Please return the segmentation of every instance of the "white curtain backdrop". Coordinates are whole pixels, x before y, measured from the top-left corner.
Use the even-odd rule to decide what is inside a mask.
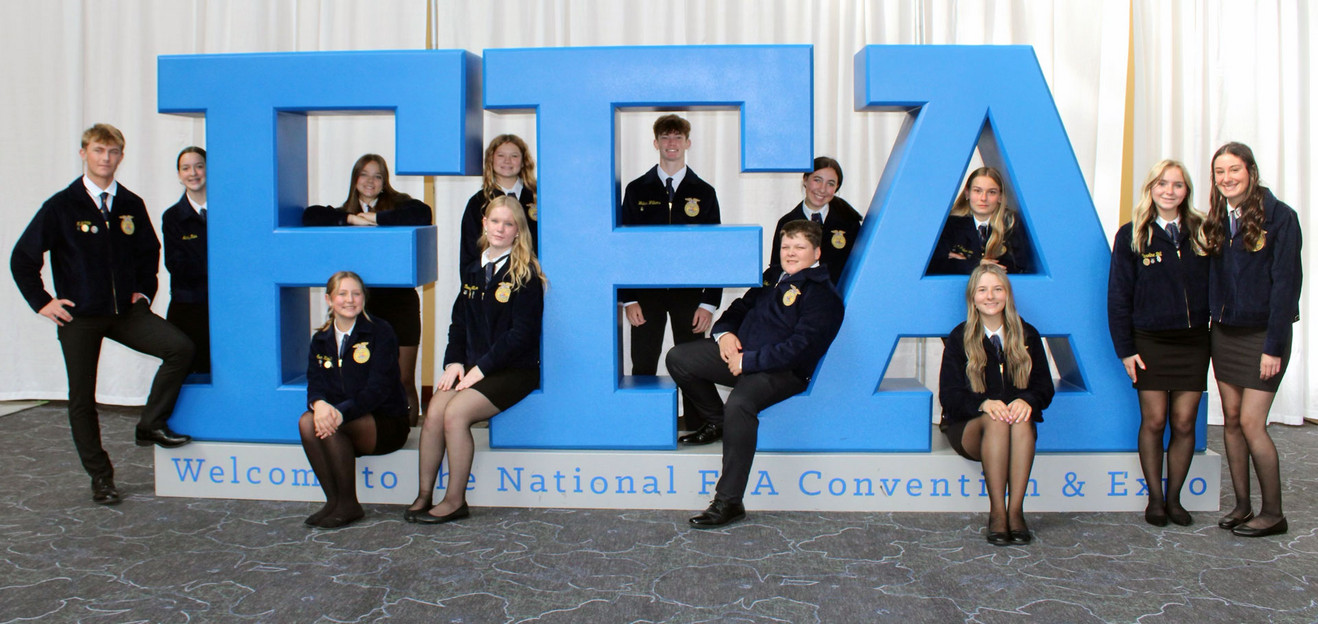
[[[499,47],[809,43],[815,47],[815,154],[835,156],[846,171],[841,196],[865,212],[896,137],[901,115],[853,111],[853,55],[868,44],[1033,44],[1109,238],[1118,226],[1129,36],[1135,35],[1136,176],[1164,155],[1176,155],[1201,172],[1214,145],[1232,138],[1254,146],[1266,179],[1306,220],[1315,178],[1311,151],[1315,132],[1308,120],[1313,74],[1308,38],[1315,19],[1301,0],[1261,2],[1255,10],[1227,7],[1208,15],[1200,2],[1134,2],[1119,0],[1096,2],[905,0],[767,0],[658,2],[637,0],[431,0],[297,2],[64,0],[39,3],[4,3],[0,10],[7,23],[24,25],[0,42],[8,60],[3,71],[4,152],[0,152],[0,179],[10,194],[0,207],[0,249],[8,251],[40,203],[79,175],[78,138],[82,129],[98,120],[115,123],[129,141],[118,179],[143,196],[156,219],[181,193],[172,165],[179,148],[205,142],[205,122],[155,113],[157,54],[425,48],[427,8],[434,10],[434,47],[480,51]],[[739,118],[735,110],[688,113],[693,128],[689,165],[718,189],[726,223],[758,223],[768,228],[801,198],[800,175],[738,172]],[[0,362],[0,399],[65,398],[66,385],[53,325],[32,313],[8,278],[0,286],[10,356]],[[392,162],[394,121],[388,116],[314,117],[309,129],[310,201],[339,204],[346,194],[350,164],[363,152],[379,152]],[[441,228],[439,278],[432,303],[443,320],[457,283],[455,244],[459,212],[480,181],[466,177],[435,179],[436,224]],[[142,403],[156,361],[111,344],[103,356],[98,398],[105,403]],[[1312,339],[1300,323],[1291,368],[1273,413],[1293,419],[1318,412],[1306,359]],[[656,161],[649,128],[654,114],[627,112],[620,116],[619,174],[624,184]],[[517,133],[536,148],[534,115],[485,113],[485,134]],[[938,365],[936,352],[922,363],[914,342],[901,346],[889,374],[909,375]],[[396,188],[421,197],[421,178],[395,177]],[[163,268],[155,309],[162,315],[168,304],[168,278]],[[438,357],[442,343],[422,357]]]

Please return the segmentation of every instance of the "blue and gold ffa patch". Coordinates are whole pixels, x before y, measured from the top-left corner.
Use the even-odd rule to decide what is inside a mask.
[[[783,305],[789,307],[793,305],[796,301],[801,292],[796,285],[792,285],[783,295],[782,300]]]
[[[684,208],[684,213],[688,217],[693,218],[699,215],[700,211],[699,203],[699,199],[695,198],[687,198]]]
[[[132,215],[121,215],[120,218],[121,222],[120,227],[123,234],[131,236],[135,231],[135,227]]]
[[[831,244],[836,249],[843,249],[847,243],[844,230],[832,230]]]
[[[369,361],[371,354],[368,348],[368,342],[361,342],[354,345],[352,357],[354,362],[358,364],[365,364]]]
[[[500,303],[506,303],[509,301],[512,290],[512,284],[509,282],[500,282],[497,287],[495,294],[495,299]]]

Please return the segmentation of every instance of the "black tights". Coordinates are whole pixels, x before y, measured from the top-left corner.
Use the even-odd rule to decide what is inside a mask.
[[[1280,521],[1283,517],[1278,452],[1266,430],[1268,414],[1276,393],[1246,388],[1225,382],[1218,381],[1224,416],[1224,442],[1236,503],[1228,517],[1243,518],[1251,511],[1250,488],[1250,468],[1251,460],[1260,486],[1261,502],[1257,517],[1245,525],[1251,528],[1267,528]]]
[[[1201,393],[1197,391],[1150,391],[1140,390],[1139,397],[1142,420],[1138,438],[1138,451],[1143,474],[1148,488],[1149,508],[1155,508],[1161,516],[1163,509],[1181,511],[1180,494],[1193,458],[1195,425]],[[1167,462],[1167,480],[1165,494],[1163,486],[1163,438],[1169,411],[1171,416],[1171,438],[1166,450]]]
[[[338,526],[362,517],[365,513],[357,499],[355,487],[355,460],[357,456],[368,454],[375,450],[377,437],[374,418],[369,414],[344,423],[330,436],[323,438],[316,437],[313,415],[309,410],[303,414],[299,421],[299,431],[302,445],[314,473],[326,497],[326,503],[321,509],[307,519],[307,524],[318,525],[327,521]]]

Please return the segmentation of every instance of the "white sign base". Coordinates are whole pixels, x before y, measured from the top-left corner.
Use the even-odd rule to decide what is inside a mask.
[[[489,449],[487,429],[475,429],[476,454],[466,500],[473,506],[498,507],[645,509],[702,509],[712,498],[721,466],[721,444],[664,451],[574,451]],[[757,510],[838,511],[980,512],[988,506],[980,465],[956,455],[937,431],[931,453],[850,453],[816,454],[757,453],[745,498],[746,507]],[[196,442],[177,449],[155,448],[157,496],[304,501],[325,500],[300,445]],[[1036,456],[1026,506],[1031,512],[1142,511],[1147,503],[1136,453],[1047,453]],[[408,505],[417,492],[417,434],[402,449],[389,455],[358,458],[358,492],[361,502]],[[1190,511],[1213,511],[1219,508],[1221,462],[1219,454],[1209,451],[1195,455],[1182,496],[1182,504]],[[446,465],[434,499],[439,500],[447,483]]]

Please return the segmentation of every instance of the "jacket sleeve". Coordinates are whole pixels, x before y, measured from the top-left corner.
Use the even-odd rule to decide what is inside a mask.
[[[633,225],[638,221],[635,192],[633,188],[636,182],[628,184],[625,190],[623,200],[617,215],[617,225],[622,226]],[[622,288],[617,290],[617,303],[624,304],[631,301],[636,301],[638,296],[633,289]]]
[[[949,257],[956,237],[956,229],[951,221],[946,221],[937,243],[927,271],[928,274],[939,275],[946,275],[969,274],[973,268],[969,259],[955,259]]]
[[[837,333],[843,319],[843,309],[840,301],[833,293],[830,287],[816,283],[800,301],[804,307],[787,339],[760,349],[743,352],[742,370],[750,373],[786,369],[794,369],[809,362],[807,358],[823,354]]]
[[[138,226],[141,236],[137,238],[137,248],[135,252],[135,279],[136,291],[146,296],[150,301],[154,301],[159,288],[158,273],[160,262],[160,243],[145,207],[143,205],[141,215],[143,223]]]
[[[537,279],[532,279],[522,286],[510,300],[512,321],[511,326],[494,339],[489,351],[477,360],[476,364],[485,375],[507,368],[509,362],[520,355],[534,349],[541,338],[541,328],[543,316],[543,284]]]
[[[57,226],[47,207],[43,206],[36,214],[16,243],[11,255],[11,272],[16,285],[33,311],[38,311],[54,298],[45,288],[41,273],[44,262],[44,253],[53,247],[54,230]]]
[[[389,398],[391,393],[396,391],[395,385],[400,385],[398,362],[398,341],[393,331],[377,323],[373,333],[374,343],[368,366],[366,383],[354,394],[335,406],[342,414],[345,422],[359,418],[373,412]]]
[[[464,210],[461,221],[460,228],[459,270],[461,274],[480,261],[479,239],[482,234],[482,220],[485,203],[483,190],[479,190],[469,200]]]
[[[1042,420],[1041,412],[1050,405],[1055,393],[1055,386],[1052,379],[1049,364],[1042,340],[1039,333],[1031,329],[1026,332],[1026,346],[1031,358],[1031,372],[1027,386],[1023,391],[1019,391],[1016,398],[1022,399],[1033,408],[1034,420]]]
[[[1107,304],[1109,329],[1112,342],[1118,357],[1123,359],[1137,354],[1134,339],[1133,312],[1134,286],[1136,275],[1134,255],[1130,247],[1130,228],[1123,227],[1115,236],[1111,257],[1108,284]]]
[[[444,354],[443,365],[444,369],[451,364],[457,363],[465,366],[467,362],[466,326],[465,313],[464,293],[461,289],[454,302],[451,313],[451,320],[448,335],[448,343]]]
[[[417,199],[409,198],[391,210],[376,213],[377,225],[400,226],[426,226],[432,224],[432,212],[430,206]]]
[[[317,357],[317,345],[320,334],[313,335],[308,354],[307,375],[307,404],[308,410],[313,403],[319,400],[329,401],[332,376],[331,369],[326,369]]]
[[[1269,293],[1269,317],[1263,352],[1277,357],[1284,353],[1292,338],[1293,324],[1299,317],[1299,300],[1302,281],[1302,264],[1301,257],[1302,237],[1296,214],[1288,205],[1278,202],[1276,207],[1277,217],[1276,231],[1267,233],[1273,239],[1267,242],[1273,244],[1271,270],[1271,289]]]
[[[315,205],[306,207],[301,218],[303,226],[340,226],[347,225],[347,213],[341,209],[329,206]]]
[[[948,335],[945,341],[940,370],[939,389],[939,399],[945,416],[954,421],[968,421],[980,415],[979,407],[987,397],[987,393],[977,393],[972,391],[965,371],[967,362],[967,357],[962,343],[964,330],[960,327]]]

